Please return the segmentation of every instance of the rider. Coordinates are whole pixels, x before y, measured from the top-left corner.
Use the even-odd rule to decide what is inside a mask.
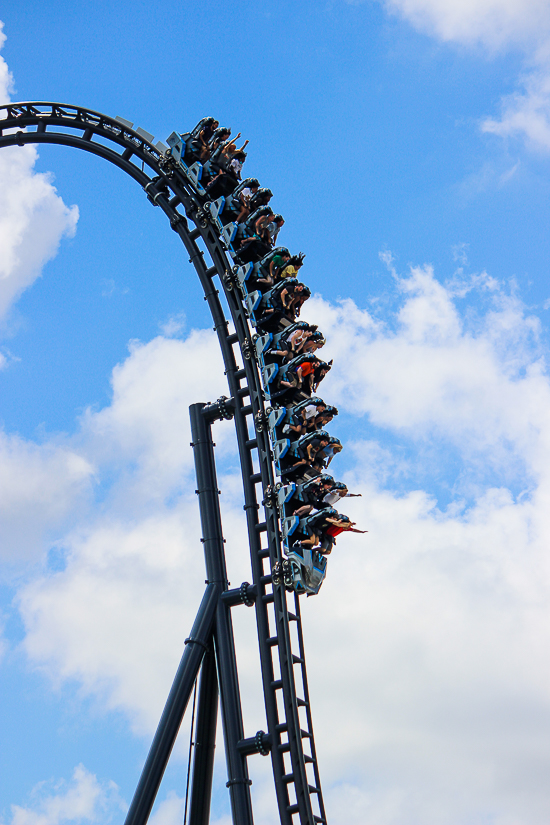
[[[225,223],[233,220],[238,223],[245,219],[250,214],[250,198],[259,190],[259,181],[255,178],[250,177],[239,183],[231,194],[227,196],[222,213],[222,218]]]
[[[240,134],[235,139],[224,144],[220,144],[204,167],[203,177],[206,181],[207,177],[209,181],[205,191],[208,197],[212,199],[233,192],[241,178],[242,166],[246,158],[245,148],[248,143],[248,139],[238,150],[235,142]]]
[[[369,531],[356,529],[355,524],[348,516],[342,514],[338,514],[337,518],[329,517],[326,520],[327,526],[323,532],[320,543],[320,552],[324,555],[330,554],[335,543],[338,535],[345,531],[361,534],[367,533]]]
[[[334,481],[334,482],[321,500],[321,506],[325,507],[328,506],[332,507],[340,501],[340,499],[347,497],[361,497],[361,494],[354,494],[350,493],[346,484],[342,482]]]
[[[281,368],[279,372],[279,378],[278,385],[281,391],[273,395],[273,399],[289,395],[288,390],[293,389],[293,397],[297,391],[301,391],[311,396],[311,387],[313,380],[314,371],[318,364],[318,360],[314,355],[305,353],[297,356]]]
[[[311,294],[309,288],[295,279],[286,279],[277,284],[268,292],[264,296],[262,300],[262,314],[258,321],[258,325],[263,326],[267,325],[271,326],[279,321],[282,316],[288,319],[291,323],[295,321],[301,305]]]
[[[355,522],[352,522],[348,516],[340,514],[332,508],[326,508],[311,518],[307,528],[309,537],[300,542],[302,546],[313,548],[317,549],[321,554],[326,555],[330,554],[335,543],[336,536],[345,531],[363,534],[369,532],[361,530],[355,528]]]
[[[333,361],[331,358],[331,361],[327,363],[319,360],[319,366],[316,368],[313,383],[312,391],[316,392],[320,383],[330,370],[332,366]]]
[[[303,351],[308,352],[313,352],[325,345],[326,341],[322,333],[318,331],[312,333],[305,342],[303,347]]]
[[[280,230],[284,224],[284,220],[283,215],[275,214],[270,222],[267,227],[268,234],[271,247],[275,247],[278,235]]]
[[[218,127],[214,132],[207,145],[206,151],[201,157],[201,161],[211,157],[214,152],[220,145],[228,140],[231,134],[231,129],[227,127]]]
[[[338,410],[335,406],[331,405],[327,405],[325,409],[321,411],[315,419],[315,426],[318,428],[324,429],[327,424],[333,420],[334,416],[338,415]]]
[[[343,448],[341,443],[337,437],[330,437],[329,442],[326,447],[319,451],[315,459],[314,468],[320,470],[328,468],[335,455],[342,451]]]
[[[311,325],[304,321],[298,321],[290,325],[278,336],[276,347],[268,350],[268,355],[288,360],[300,353],[307,351],[306,345],[309,340],[314,334],[316,330],[316,325]]]
[[[321,509],[319,504],[330,490],[335,480],[329,475],[323,474],[297,487],[293,496],[287,504],[292,511],[292,514],[300,518],[310,514],[313,509]],[[296,504],[300,505],[296,507]]]
[[[208,143],[219,126],[219,122],[214,117],[205,117],[199,122],[187,137],[185,144],[184,159],[186,163],[193,163],[199,160],[201,161],[208,156]]]
[[[297,277],[299,269],[302,267],[305,254],[301,252],[289,258],[284,266],[280,265],[274,277],[274,282],[286,278],[292,278]]]
[[[267,188],[259,188],[251,199],[249,204],[251,211],[253,211],[262,206],[268,205],[273,195],[272,191]]]
[[[266,255],[259,263],[258,272],[259,277],[256,278],[256,284],[271,288],[277,279],[277,275],[280,270],[285,267],[286,263],[290,261],[291,257],[289,251],[283,247],[278,247]]]
[[[329,444],[329,434],[321,430],[303,436],[297,441],[294,447],[290,458],[294,460],[281,474],[287,477],[301,472],[313,465],[319,452]]]

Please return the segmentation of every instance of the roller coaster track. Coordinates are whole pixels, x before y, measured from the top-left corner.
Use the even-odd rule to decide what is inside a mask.
[[[244,502],[249,542],[267,726],[278,807],[282,825],[313,825],[326,822],[313,732],[298,595],[272,582],[271,570],[283,557],[277,508],[266,505],[260,521],[260,504],[275,481],[272,448],[267,427],[265,401],[247,312],[231,275],[233,268],[220,228],[202,203],[188,177],[173,163],[167,163],[164,144],[153,144],[153,136],[120,118],[112,118],[81,107],[47,102],[12,103],[0,108],[0,147],[51,144],[75,147],[99,156],[123,170],[142,187],[150,203],[161,209],[182,241],[199,278],[213,320],[223,358],[230,395],[235,402],[234,416],[244,491]],[[235,332],[230,332],[220,297],[220,289],[225,298]],[[251,605],[243,585],[241,603]],[[235,346],[239,349],[243,367],[239,366]]]

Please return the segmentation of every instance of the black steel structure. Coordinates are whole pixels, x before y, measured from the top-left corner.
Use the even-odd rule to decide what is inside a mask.
[[[213,319],[224,362],[230,398],[208,405],[196,404],[191,407],[192,433],[208,584],[126,820],[126,825],[144,825],[147,821],[199,670],[200,680],[189,821],[193,825],[208,824],[219,687],[228,772],[228,784],[234,825],[250,825],[253,821],[247,759],[255,754],[270,754],[281,825],[326,823],[313,733],[298,595],[271,581],[273,568],[284,561],[277,508],[267,493],[275,484],[272,446],[267,432],[265,401],[246,308],[236,289],[226,240],[187,177],[165,154],[167,147],[153,143],[153,136],[121,118],[114,118],[77,106],[43,102],[24,102],[0,106],[0,147],[55,143],[91,152],[119,167],[142,187],[150,203],[161,209],[180,238],[197,273]],[[228,589],[210,423],[218,418],[234,418],[242,475],[253,581],[233,590]],[[267,731],[246,737],[243,727],[230,611],[240,605],[254,607],[257,625]],[[224,311],[221,296],[225,297],[228,314]]]

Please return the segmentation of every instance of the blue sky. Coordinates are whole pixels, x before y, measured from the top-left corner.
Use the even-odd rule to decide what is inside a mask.
[[[543,0],[432,0],[200,3],[7,3],[2,4],[1,96],[6,100],[56,100],[123,116],[163,140],[211,113],[251,141],[245,169],[274,191],[274,204],[286,219],[280,242],[307,255],[303,278],[315,289],[306,314],[327,333],[327,355],[336,361],[322,394],[341,409],[332,430],[347,446],[334,470],[363,494],[348,511],[370,534],[339,541],[323,591],[304,606],[315,727],[330,822],[356,825],[547,825],[550,715],[548,519],[550,242],[550,10]],[[186,406],[224,392],[223,373],[196,278],[176,237],[134,184],[98,159],[61,147],[0,151],[0,508],[2,723],[0,822],[9,825],[121,822],[199,599],[203,580]],[[219,427],[218,444],[231,578],[248,577],[240,494],[231,429]],[[251,617],[238,613],[236,619],[247,729],[264,728]],[[160,793],[154,825],[180,822],[187,733],[186,729]],[[267,759],[252,765],[257,821],[276,822]],[[217,764],[215,825],[228,823],[223,762]]]

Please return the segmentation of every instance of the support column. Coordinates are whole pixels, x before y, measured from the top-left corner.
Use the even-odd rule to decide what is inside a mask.
[[[232,623],[229,607],[220,599],[217,607],[214,634],[228,775],[227,785],[229,789],[233,821],[234,825],[253,825],[250,784],[245,756],[239,752],[237,745],[244,735]],[[214,454],[210,422],[204,413],[205,404],[193,404],[190,408],[192,439],[197,477],[197,491],[199,498],[208,583],[215,583],[224,591],[228,589],[223,536],[222,532]]]
[[[211,649],[204,657],[201,670],[198,699],[198,704],[189,813],[189,825],[208,825],[210,820],[210,810],[216,736],[218,705],[218,681],[214,649]]]
[[[205,652],[211,640],[212,628],[219,600],[219,588],[214,584],[208,584],[194,623],[190,637],[186,640],[186,647],[153,741],[125,821],[125,825],[145,825],[149,817],[169,758],[178,732]]]

